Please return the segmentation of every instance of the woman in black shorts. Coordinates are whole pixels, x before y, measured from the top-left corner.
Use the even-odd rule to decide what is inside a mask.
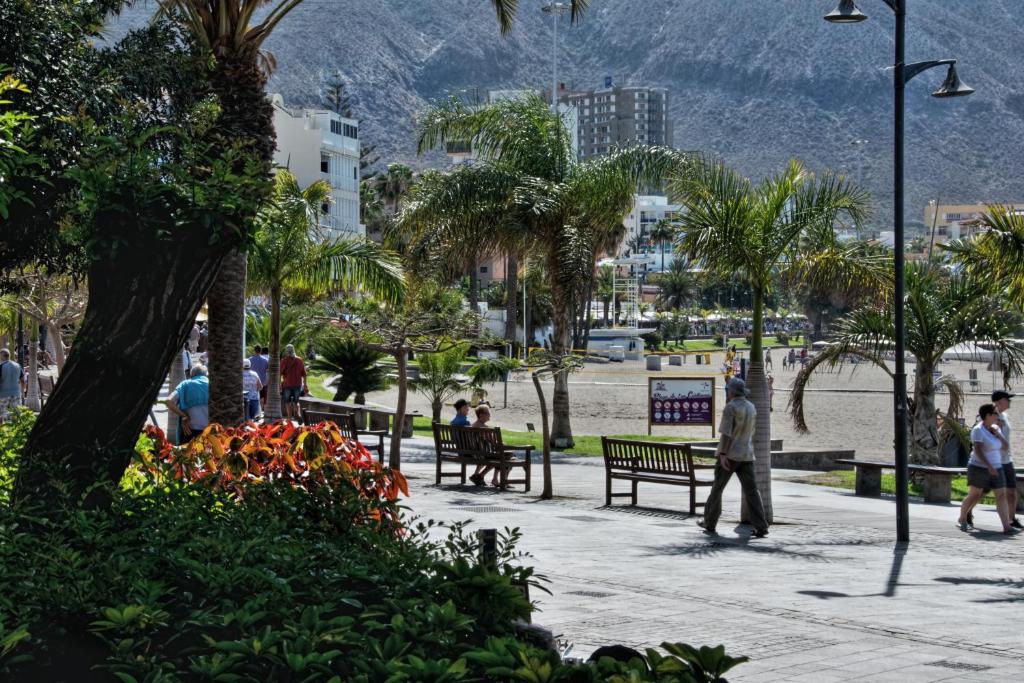
[[[968,531],[973,528],[968,516],[972,508],[981,498],[986,490],[992,490],[996,498],[996,506],[1005,535],[1017,532],[1009,525],[1012,518],[1008,510],[1001,456],[1001,452],[1004,447],[1004,440],[997,424],[998,414],[993,403],[982,404],[979,410],[980,420],[971,431],[972,450],[967,470],[969,493],[962,503],[958,525],[961,530]]]

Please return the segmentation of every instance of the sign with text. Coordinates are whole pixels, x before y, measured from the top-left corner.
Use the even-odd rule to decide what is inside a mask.
[[[711,377],[649,377],[649,434],[651,426],[711,426],[714,434],[714,420],[715,410],[714,397],[715,379]]]

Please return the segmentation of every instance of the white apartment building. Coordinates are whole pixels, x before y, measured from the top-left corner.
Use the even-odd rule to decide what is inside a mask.
[[[924,213],[924,226],[929,235],[934,223],[936,240],[940,241],[973,237],[982,227],[979,220],[983,214],[988,212],[990,204],[981,202],[970,204],[937,204],[933,201],[926,206]],[[995,202],[1015,213],[1024,212],[1024,203]]]
[[[642,262],[647,272],[660,272],[662,265],[662,249],[664,249],[664,263],[666,269],[670,267],[676,254],[670,245],[661,245],[653,243],[650,239],[650,231],[659,220],[675,220],[681,210],[681,205],[669,203],[668,197],[657,195],[635,195],[634,205],[623,222],[628,232],[620,248],[619,256],[622,256],[629,247],[630,241],[639,240],[644,244],[640,252],[631,253],[631,259]]]
[[[290,170],[296,177],[301,187],[305,187],[318,180],[325,180],[331,185],[333,202],[324,205],[321,223],[330,238],[365,236],[365,228],[360,221],[359,170],[360,145],[358,136],[359,121],[343,117],[332,111],[319,109],[292,109],[285,106],[283,98],[275,93],[272,97],[277,144],[274,160],[276,166]]]

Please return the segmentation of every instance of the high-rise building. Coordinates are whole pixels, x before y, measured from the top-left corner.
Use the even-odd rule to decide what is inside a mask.
[[[571,91],[559,88],[558,101],[576,107],[578,123],[578,146],[580,159],[606,154],[616,148],[641,144],[652,145],[673,146],[673,132],[669,112],[669,91],[665,88],[641,86],[615,86],[610,78],[606,78],[604,88],[582,91]]]
[[[359,122],[329,110],[317,109],[292,109],[285,106],[283,98],[275,93],[272,97],[277,144],[274,160],[276,166],[290,170],[303,188],[319,180],[326,180],[331,186],[332,202],[322,207],[321,224],[330,238],[365,236],[365,228],[360,222],[359,173]]]

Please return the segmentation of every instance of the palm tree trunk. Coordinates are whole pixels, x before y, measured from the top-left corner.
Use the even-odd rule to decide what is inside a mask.
[[[765,374],[762,335],[764,307],[764,291],[758,287],[753,287],[752,339],[746,383],[751,393],[750,397],[757,411],[755,432],[753,442],[755,458],[755,474],[758,490],[761,496],[767,521],[773,523],[773,509],[771,493],[771,423],[770,398]],[[741,516],[746,521],[746,510],[742,509]]]
[[[471,267],[469,287],[469,297],[470,311],[474,316],[478,316],[480,311],[479,304],[479,294],[480,290],[479,283],[479,267],[475,258],[471,262]],[[474,322],[474,332],[479,332],[479,325]]]
[[[552,404],[552,428],[549,441],[554,446],[560,448],[570,447],[574,445],[570,420],[568,373],[560,372],[554,375],[554,388]],[[571,354],[571,310],[567,294],[557,276],[552,279],[553,321],[553,339],[552,352],[559,356]],[[557,273],[557,267],[552,267],[548,272]]]
[[[42,406],[39,386],[38,369],[39,322],[30,318],[29,347],[27,361],[27,392],[25,400],[25,406],[34,411],[39,412]]]
[[[661,275],[664,275],[665,271],[665,244],[663,241],[660,246],[661,246]]]
[[[515,255],[510,253],[507,259],[505,280],[506,288],[506,313],[505,340],[512,345],[516,342],[518,299],[518,260]]]
[[[916,464],[935,465],[941,464],[938,450],[939,435],[936,423],[935,392],[933,375],[934,364],[919,359],[916,363],[916,370],[914,390],[914,410],[910,418],[910,461]]]
[[[271,304],[270,338],[266,420],[278,420],[282,418],[281,397],[280,349],[281,321],[281,301],[282,293],[280,287],[272,287],[270,292]]]
[[[63,369],[66,359],[66,354],[60,329],[57,325],[52,323],[48,325],[49,331],[48,338],[48,342],[52,342],[54,354],[54,360],[58,375]]]
[[[442,413],[443,407],[442,401],[438,399],[431,400],[432,422],[438,423],[441,422]]]
[[[553,497],[552,484],[550,432],[547,406],[542,385],[536,372],[532,372],[531,377],[537,393],[541,412],[542,430],[542,455],[543,486],[541,499],[548,500]]]
[[[407,370],[407,350],[405,346],[400,346],[398,352],[394,354],[396,361],[398,380],[398,391],[389,452],[389,465],[392,469],[401,470],[401,442],[406,410],[408,385]]]
[[[210,393],[209,412],[210,422],[229,426],[239,426],[245,418],[242,397],[242,362],[243,358],[242,337],[244,318],[246,267],[246,252],[237,247],[225,258],[215,283],[208,294],[209,314],[209,331],[208,342]]]

